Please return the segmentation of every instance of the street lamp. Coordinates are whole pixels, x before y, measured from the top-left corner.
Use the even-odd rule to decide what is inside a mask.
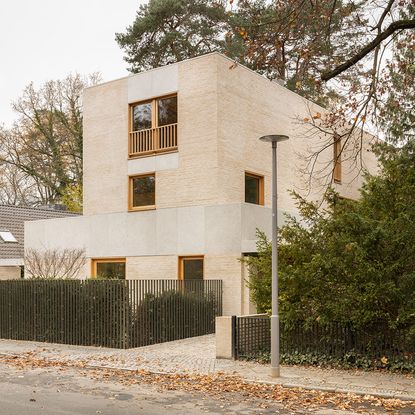
[[[264,142],[272,143],[272,304],[271,327],[271,377],[280,377],[280,330],[278,304],[278,257],[277,253],[278,247],[278,230],[277,207],[277,143],[288,140],[290,138],[285,135],[268,135],[258,138]]]

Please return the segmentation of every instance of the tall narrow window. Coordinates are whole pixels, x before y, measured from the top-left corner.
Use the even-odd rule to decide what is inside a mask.
[[[134,105],[132,109],[133,113],[133,130],[138,131],[152,128],[152,103],[150,102]]]
[[[339,136],[334,136],[333,153],[334,162],[333,173],[333,178],[334,182],[339,183],[341,183],[342,179],[342,172],[341,157],[342,149],[341,140]]]
[[[125,258],[119,258],[115,259],[92,259],[92,278],[111,279],[125,279],[126,275],[126,262]]]
[[[203,256],[192,256],[188,257],[179,257],[179,278],[182,280],[203,280],[204,276],[204,260]]]
[[[155,208],[155,173],[151,174],[141,175],[137,176],[133,176],[129,178],[129,210],[137,210],[150,209]]]
[[[245,202],[254,204],[263,205],[264,203],[264,188],[263,183],[264,179],[263,176],[256,175],[251,173],[245,173]]]
[[[177,123],[177,96],[173,96],[171,97],[163,98],[157,100],[157,126],[163,126]]]

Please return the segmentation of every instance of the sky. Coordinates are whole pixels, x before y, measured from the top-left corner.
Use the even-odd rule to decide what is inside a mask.
[[[11,103],[21,95],[24,87],[33,81],[36,88],[47,80],[64,78],[70,73],[76,72],[85,75],[98,71],[102,74],[103,81],[119,78],[127,75],[127,64],[123,59],[123,52],[115,41],[115,32],[124,32],[126,27],[132,24],[139,6],[145,0],[19,0],[7,2],[3,0],[0,9],[0,123],[9,127],[16,117],[11,108]]]

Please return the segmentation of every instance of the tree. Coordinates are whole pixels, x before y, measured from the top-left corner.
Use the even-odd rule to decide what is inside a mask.
[[[147,4],[141,5],[133,24],[127,28],[126,33],[116,33],[116,39],[121,48],[125,49],[126,55],[125,59],[130,66],[130,72],[136,72],[176,62],[210,52],[225,49],[225,40],[223,36],[226,25],[226,1],[204,0],[150,0]]]
[[[0,204],[13,205],[30,205],[36,202],[37,198],[37,194],[35,185],[31,181],[26,174],[20,171],[16,166],[8,164],[4,164],[0,166]]]
[[[96,83],[99,79],[98,75],[94,74],[84,79],[78,74],[67,76],[64,80],[49,81],[36,90],[33,84],[28,85],[13,107],[20,117],[10,129],[0,129],[0,163],[6,171],[13,171],[13,177],[4,176],[8,186],[8,193],[13,193],[14,204],[25,204],[36,205],[62,202],[63,197],[71,187],[82,186],[82,92],[85,87]],[[15,185],[16,179],[20,180],[19,185]],[[26,193],[31,193],[29,198]]]
[[[85,249],[65,249],[61,250],[57,249],[40,250],[32,249],[27,249],[25,252],[25,271],[29,278],[36,279],[71,279],[80,277],[80,275],[86,262],[85,253]]]
[[[286,85],[308,98],[321,104],[327,108],[327,114],[313,120],[314,113],[303,122],[309,123],[310,130],[322,137],[320,148],[308,156],[309,175],[320,175],[333,181],[333,165],[327,165],[323,172],[314,170],[324,150],[332,146],[335,138],[343,143],[340,155],[348,153],[347,157],[353,160],[357,172],[364,168],[361,155],[366,141],[365,129],[394,143],[402,137],[401,119],[407,120],[414,111],[413,99],[407,98],[399,101],[393,97],[399,96],[404,97],[414,84],[414,56],[411,52],[415,39],[415,5],[412,0],[351,1],[325,0],[311,1],[296,0],[292,1],[273,1],[266,4],[276,12],[276,17],[271,18],[264,14],[257,19],[247,23],[243,30],[246,47],[245,56],[265,62],[269,72],[278,71],[279,77],[286,80]],[[294,76],[283,77],[294,66]],[[251,7],[257,2],[248,0],[244,2]]]
[[[315,118],[316,114],[299,121],[308,125],[310,134],[321,136],[321,146],[312,153],[303,156],[308,159],[309,176],[319,175],[329,183],[333,182],[333,163],[328,163],[324,169],[316,170],[324,150],[332,147],[335,140],[342,143],[339,157],[351,159],[357,175],[364,168],[362,154],[366,142],[365,129],[393,143],[400,139],[403,118],[407,129],[413,124],[414,101],[405,94],[413,89],[414,81],[415,6],[412,0],[288,0],[244,0],[215,3],[210,1],[202,9],[199,2],[153,0],[141,8],[134,23],[125,34],[117,34],[117,40],[127,53],[127,59],[133,72],[190,58],[216,49],[271,79],[280,78],[289,89],[327,108],[327,113]],[[203,21],[215,30],[206,35],[202,32],[203,26],[197,24]],[[213,21],[207,19],[207,7],[219,12]],[[204,43],[198,43],[204,36]]]
[[[308,202],[297,196],[300,219],[290,217],[280,232],[280,246],[279,250],[281,315],[284,321],[297,321],[301,320],[326,322],[335,321],[350,323],[355,327],[368,326],[378,321],[393,326],[403,325],[414,321],[415,307],[415,143],[411,142],[402,148],[394,148],[383,145],[377,149],[382,169],[378,176],[368,176],[361,192],[361,199],[357,201],[341,199],[333,190],[326,195],[326,207]],[[271,298],[271,246],[263,234],[259,234],[258,257],[252,257],[247,260],[250,270],[250,285],[253,297],[260,311],[269,310]]]
[[[243,56],[239,59],[255,70],[265,75],[271,79],[278,78],[283,81],[288,88],[307,98],[324,105],[329,105],[334,100],[339,99],[340,94],[333,89],[323,88],[320,79],[321,72],[326,68],[329,61],[335,56],[343,56],[349,54],[362,29],[362,24],[354,16],[362,10],[363,2],[329,0],[321,1],[307,1],[301,0],[287,1],[243,0],[238,2],[238,7],[233,16],[231,21],[234,27],[233,37],[242,37],[244,44]]]
[[[339,53],[348,53],[350,47],[359,32],[359,25],[351,17],[353,13],[361,8],[361,3],[331,1],[307,2],[303,0],[287,1],[241,0],[235,5],[233,1],[228,1],[150,0],[148,4],[141,6],[133,25],[127,28],[126,33],[116,33],[116,40],[126,53],[125,60],[129,63],[131,72],[137,72],[201,55],[208,52],[219,51],[272,79],[277,78],[284,80],[288,87],[311,99],[321,102],[323,97],[318,79],[322,68],[335,49]],[[325,96],[333,98],[338,96],[332,90]],[[349,40],[341,42],[343,38]]]

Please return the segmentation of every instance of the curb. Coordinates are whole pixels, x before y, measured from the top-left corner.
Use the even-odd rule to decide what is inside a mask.
[[[378,397],[388,399],[398,399],[404,401],[415,401],[415,395],[411,395],[407,394],[403,395],[392,390],[389,392],[381,392],[374,389],[371,391],[367,391],[357,390],[350,388],[340,388],[336,386],[326,386],[293,384],[284,382],[281,383],[269,381],[263,381],[255,379],[243,379],[243,380],[249,383],[253,383],[273,385],[279,385],[285,388],[292,388],[308,390],[312,390],[333,393],[353,394],[357,395]]]

